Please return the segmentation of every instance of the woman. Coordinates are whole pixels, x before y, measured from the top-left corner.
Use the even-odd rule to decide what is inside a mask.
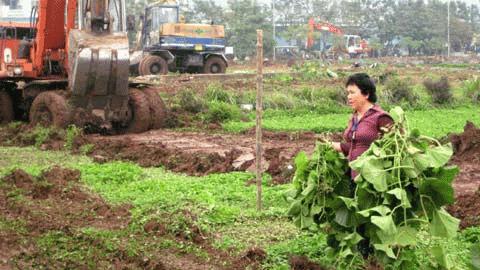
[[[350,162],[354,160],[368,149],[372,143],[374,141],[381,136],[383,128],[387,128],[393,124],[393,119],[375,103],[377,100],[375,83],[366,73],[357,73],[349,77],[346,84],[348,99],[348,104],[353,108],[353,114],[349,122],[348,126],[343,135],[345,142],[333,142],[332,145],[336,151],[343,152]],[[365,238],[357,244],[357,248],[365,259],[373,252],[369,239],[365,235],[365,226],[359,226],[356,231]],[[358,173],[352,170],[350,173],[352,181],[352,196],[355,189],[354,181]]]
[[[353,109],[353,114],[349,122],[348,126],[343,135],[345,142],[333,142],[332,145],[336,151],[343,152],[350,162],[354,160],[369,148],[373,141],[381,136],[383,128],[387,128],[393,124],[393,119],[375,103],[377,100],[375,83],[366,73],[357,73],[349,77],[346,84],[348,103]],[[351,177],[354,180],[358,173],[352,170]]]

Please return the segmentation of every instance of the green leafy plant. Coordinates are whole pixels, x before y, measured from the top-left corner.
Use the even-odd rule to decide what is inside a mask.
[[[119,161],[115,161],[110,163],[100,164],[89,164],[81,167],[82,178],[88,183],[110,183],[117,184],[134,182],[139,180],[142,174],[142,169],[138,165],[131,163]]]
[[[479,76],[474,76],[472,79],[464,81],[463,84],[464,92],[465,96],[473,102],[476,103],[480,101],[480,78],[477,77]]]
[[[296,225],[303,229],[322,229],[329,234],[327,242],[331,248],[331,254],[344,259],[355,259],[360,251],[363,255],[373,252],[379,260],[387,264],[401,261],[402,252],[417,244],[416,236],[422,226],[429,226],[431,235],[441,237],[452,237],[456,235],[459,221],[448,214],[442,207],[454,201],[452,182],[459,168],[446,166],[452,154],[451,145],[442,145],[434,139],[422,135],[415,129],[410,131],[402,108],[396,107],[390,113],[395,121],[394,127],[380,139],[374,142],[367,151],[350,164],[351,168],[358,172],[354,189],[348,184],[350,180],[343,175],[347,163],[327,145],[320,145],[310,160],[302,152],[296,158],[296,169],[293,189],[285,194],[291,205],[288,215],[292,217]],[[432,253],[439,264],[446,258],[441,248]]]
[[[265,96],[264,105],[265,109],[266,108],[285,110],[290,110],[294,108],[297,105],[294,98],[286,93],[279,91],[275,91]]]
[[[81,154],[85,155],[89,154],[94,150],[95,146],[96,145],[92,144],[88,143],[90,144],[85,144],[80,147],[79,150]]]
[[[337,196],[350,196],[350,179],[346,174],[348,163],[332,148],[326,144],[317,144],[316,148],[310,160],[304,152],[300,152],[295,159],[295,167],[296,169],[293,181],[294,188],[285,194],[291,205],[288,211],[288,215],[292,217],[295,224],[302,229],[310,229],[315,230],[317,224],[325,223],[328,220],[331,206],[329,203],[334,200]]]
[[[177,93],[178,102],[179,106],[184,110],[188,112],[194,113],[198,113],[202,111],[204,107],[204,103],[202,100],[194,91],[190,90],[182,90]]]
[[[231,104],[236,104],[235,99],[233,95],[222,88],[220,85],[216,84],[209,84],[207,88],[205,95],[206,100],[210,102],[221,102]]]
[[[32,132],[31,136],[33,136],[35,142],[34,146],[38,148],[39,147],[46,142],[52,133],[52,129],[47,127],[42,127],[44,126],[37,125]]]
[[[82,134],[82,129],[77,127],[74,125],[70,125],[66,130],[65,138],[65,142],[64,147],[68,150],[72,150],[74,141],[76,137]]]
[[[325,77],[327,75],[320,61],[307,61],[302,64],[294,67],[294,71],[300,73],[301,78],[306,81],[315,80],[321,77]]]
[[[241,114],[241,112],[239,108],[235,105],[230,104],[222,102],[212,102],[207,106],[209,106],[208,110],[205,114],[204,118],[206,122],[212,123],[216,123],[223,122],[229,120],[236,120],[240,118]]]
[[[276,74],[272,79],[272,81],[277,82],[281,84],[288,85],[294,81],[294,78],[289,74],[282,73],[280,74]]]

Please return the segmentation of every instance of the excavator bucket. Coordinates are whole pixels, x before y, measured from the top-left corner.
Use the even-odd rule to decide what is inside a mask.
[[[123,120],[128,113],[128,93],[129,57],[128,39],[126,34],[121,32],[111,34],[105,33],[100,35],[95,33],[72,29],[69,34],[69,44],[68,48],[70,76],[69,77],[69,87],[72,92],[72,97],[71,102],[74,108],[81,108],[87,112],[100,117],[107,122],[119,122]]]

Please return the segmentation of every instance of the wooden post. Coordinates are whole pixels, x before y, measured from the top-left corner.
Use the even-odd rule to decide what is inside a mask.
[[[262,99],[263,93],[263,30],[257,30],[257,78],[256,85],[257,83],[256,104],[256,170],[257,192],[257,210],[261,212],[262,206],[262,131],[261,127],[262,119],[262,113],[263,103]]]

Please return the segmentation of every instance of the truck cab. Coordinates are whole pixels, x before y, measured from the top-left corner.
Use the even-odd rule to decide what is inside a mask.
[[[143,17],[141,31],[141,36],[138,40],[140,43],[138,47],[139,49],[132,54],[130,59],[131,65],[131,71],[140,75],[150,75],[165,74],[169,71],[173,72],[206,73],[225,73],[227,66],[227,60],[225,56],[225,38],[224,27],[220,25],[200,24],[188,24],[183,22],[179,13],[179,6],[175,3],[168,2],[164,4],[160,2],[147,6]]]

